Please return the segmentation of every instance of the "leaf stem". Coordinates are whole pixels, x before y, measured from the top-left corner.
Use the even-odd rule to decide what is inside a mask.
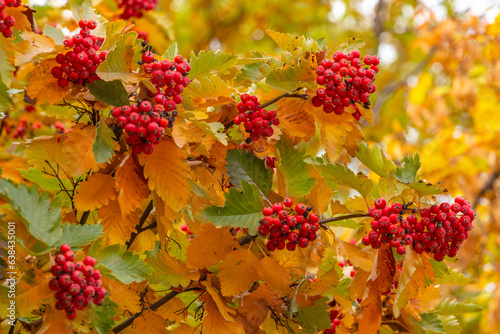
[[[142,232],[147,229],[149,229],[149,225],[148,227],[143,229],[143,225],[147,219],[153,208],[153,200],[151,200],[142,214],[138,223],[135,228],[137,232],[133,232],[131,235],[130,239],[126,242],[126,249],[128,250],[137,236]]]

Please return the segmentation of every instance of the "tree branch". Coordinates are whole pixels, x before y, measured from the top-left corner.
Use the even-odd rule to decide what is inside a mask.
[[[184,292],[196,290],[203,290],[199,288],[190,288],[183,291],[172,291],[154,303],[147,307],[142,310],[132,315],[132,316],[113,328],[112,332],[116,334],[122,331],[129,326],[132,325],[133,321],[141,315],[144,311],[149,309],[155,311],[160,307],[181,293]]]
[[[130,239],[126,242],[126,249],[128,250],[137,236],[143,231],[146,230],[142,228],[143,225],[147,219],[153,208],[153,200],[151,200],[142,214],[138,223],[135,228],[137,232],[133,232],[131,235]]]
[[[300,98],[304,100],[305,101],[309,98],[307,94],[303,93],[296,93],[288,94],[290,93],[285,93],[271,100],[266,102],[261,105],[261,109],[263,109],[273,104],[283,98],[288,97]]]
[[[478,205],[479,201],[484,194],[488,191],[492,189],[496,180],[500,175],[500,170],[496,170],[490,177],[484,185],[476,196],[474,202],[471,209],[475,210],[477,205]]]
[[[324,223],[339,221],[354,218],[370,217],[368,213],[353,213],[355,214],[350,214],[342,216],[329,218],[321,220],[318,223],[321,225],[326,224]]]
[[[79,225],[85,225],[86,222],[89,216],[90,212],[91,211],[85,211],[82,215],[82,216],[79,223],[81,224]]]

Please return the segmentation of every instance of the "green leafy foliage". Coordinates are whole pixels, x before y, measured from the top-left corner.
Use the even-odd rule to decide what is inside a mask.
[[[93,150],[95,158],[98,163],[102,163],[108,161],[114,154],[115,143],[114,138],[115,136],[113,132],[107,125],[104,119],[99,122],[97,127],[96,136],[93,146]]]
[[[103,233],[103,229],[101,225],[92,225],[88,224],[84,225],[80,225],[67,223],[62,225],[62,240],[66,243],[73,247],[86,245],[100,237]]]
[[[344,227],[352,229],[358,229],[362,227],[364,225],[363,224],[352,219],[348,219],[346,220],[341,220],[333,222],[329,222],[328,225],[334,227]]]
[[[347,167],[343,165],[339,164],[325,164],[321,165],[314,165],[320,172],[326,181],[331,183],[335,182],[336,184],[352,188],[359,192],[363,197],[367,197],[373,187],[373,182],[365,175],[361,172],[356,174]]]
[[[28,188],[24,183],[17,186],[10,180],[0,179],[0,196],[6,200],[10,204],[13,209],[23,221],[31,235],[42,242],[47,246],[52,245],[60,240],[62,233],[60,228],[61,214],[61,210],[60,203],[56,200],[52,202],[48,193],[40,194],[34,185]]]
[[[134,57],[141,49],[140,42],[137,38],[137,33],[132,31],[124,35],[120,34],[114,47],[108,54],[105,61],[100,64],[96,72],[102,80],[108,81],[119,80],[126,82],[138,82],[140,78],[136,74],[132,72],[134,65],[133,63]]]
[[[254,184],[261,190],[264,195],[268,195],[272,185],[272,177],[273,175],[272,170],[265,167],[264,161],[258,158],[251,153],[244,150],[229,150],[226,156],[227,172],[231,183],[241,190],[242,188],[242,181],[246,181],[250,184]]]
[[[284,185],[286,195],[298,197],[308,194],[315,184],[315,178],[310,177],[313,167],[304,162],[304,153],[302,150],[294,149],[290,142],[285,139],[281,139],[276,145],[279,154],[277,154],[278,166],[278,171]]]
[[[270,72],[267,76],[266,80],[266,84],[275,89],[285,91],[291,93],[300,87],[312,88],[310,82],[316,78],[316,74],[311,68],[307,62],[302,62],[297,66],[292,66],[274,70]]]
[[[224,194],[225,198],[225,207],[211,206],[203,211],[203,216],[208,220],[218,226],[228,226],[248,228],[251,234],[256,234],[259,225],[259,221],[262,217],[262,212],[263,206],[259,189],[255,185],[243,180],[242,179],[241,184],[242,191],[241,192],[236,188],[230,188],[228,193]]]
[[[329,307],[327,303],[328,299],[326,297],[322,297],[315,301],[313,306],[309,307],[300,307],[297,316],[297,320],[302,327],[306,329],[311,330],[315,332],[331,327],[331,322],[328,311]]]
[[[6,110],[15,103],[12,101],[12,96],[9,92],[7,87],[3,81],[0,81],[0,109],[2,110]]]
[[[119,306],[108,298],[105,298],[103,302],[100,306],[92,306],[91,317],[94,328],[99,334],[105,334],[110,333],[116,322],[112,319],[116,316],[116,309]]]
[[[442,315],[455,315],[459,314],[479,312],[483,310],[483,308],[475,304],[469,303],[460,303],[459,301],[450,299],[451,298],[446,298],[445,300],[441,300],[435,308],[435,312],[437,312]]]
[[[396,165],[384,155],[380,146],[378,145],[373,145],[371,149],[366,143],[361,143],[359,146],[359,150],[356,156],[364,165],[377,174],[382,177],[389,178],[391,171],[395,169]]]
[[[221,72],[233,66],[237,63],[238,59],[235,55],[230,54],[226,54],[220,51],[211,51],[207,52],[203,50],[197,55],[193,52],[191,52],[190,59],[190,63],[191,67],[190,76],[193,79],[202,76],[207,76],[212,73],[217,72]]]
[[[55,178],[46,177],[40,170],[32,167],[27,170],[18,170],[24,178],[36,184],[43,189],[52,192],[56,192],[61,190],[61,186],[59,181]],[[64,186],[68,188],[70,184],[70,180],[61,180]]]
[[[114,80],[109,82],[102,80],[97,80],[87,86],[91,94],[95,96],[98,100],[111,106],[117,107],[121,107],[125,105],[129,105],[129,97],[125,88],[121,80]]]
[[[174,59],[175,57],[178,53],[179,52],[178,47],[176,42],[175,42],[171,44],[171,46],[167,49],[163,55],[165,57],[169,59]]]
[[[47,36],[51,38],[52,38],[56,45],[63,45],[65,38],[64,34],[61,30],[50,25],[46,25],[43,29],[43,35]]]
[[[416,180],[417,172],[421,165],[420,160],[418,153],[416,153],[414,157],[408,156],[402,159],[402,167],[398,167],[394,172],[395,177],[402,183],[412,183]]]
[[[142,282],[151,272],[151,268],[141,260],[139,255],[130,251],[126,251],[126,247],[116,244],[108,247],[97,253],[95,257],[98,263],[95,267],[100,270],[104,276],[117,280],[125,284],[129,284],[133,282]]]

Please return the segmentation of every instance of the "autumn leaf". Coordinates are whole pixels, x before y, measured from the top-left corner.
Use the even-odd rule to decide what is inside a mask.
[[[53,104],[60,102],[66,95],[68,91],[68,86],[62,87],[58,85],[58,79],[54,78],[51,73],[52,68],[60,65],[53,59],[48,59],[41,62],[32,73],[28,86],[25,93],[32,99],[36,100],[38,105],[47,102]]]
[[[332,184],[334,182],[340,185],[348,187],[353,189],[359,192],[362,196],[366,198],[370,193],[373,187],[373,181],[369,179],[366,175],[361,172],[356,174],[352,171],[346,166],[339,164],[319,164],[315,166],[320,172],[324,178]]]
[[[315,40],[311,38],[307,38],[303,35],[299,37],[288,33],[283,33],[275,31],[269,29],[265,31],[278,45],[283,51],[293,52],[300,48],[303,53],[307,52],[305,51],[314,52],[319,51],[320,48],[318,44]]]
[[[196,280],[199,276],[197,272],[186,267],[185,263],[173,257],[166,252],[162,251],[160,251],[148,258],[147,262],[154,270],[153,274],[147,278],[150,283],[162,283],[169,288],[171,286],[176,287],[180,285],[187,287],[192,280]]]
[[[238,334],[244,334],[245,332],[243,325],[237,322],[232,321],[232,322],[229,321],[222,316],[217,305],[212,298],[206,298],[208,299],[205,303],[205,310],[206,314],[203,320],[203,332],[209,334],[231,333]]]
[[[110,201],[108,205],[103,205],[98,211],[98,216],[101,220],[101,224],[104,230],[106,238],[109,240],[110,244],[118,243],[122,244],[129,239],[131,234],[135,231],[135,226],[137,223],[139,218],[136,212],[134,211],[124,217],[122,215],[122,210],[119,201],[115,199],[116,200]]]
[[[114,48],[109,51],[105,61],[102,62],[97,69],[96,73],[101,79],[107,81],[119,80],[126,82],[136,83],[140,81],[140,77],[133,72],[135,66],[133,61],[134,55],[140,51],[140,44],[137,38],[137,33],[132,31],[124,35],[120,34]]]
[[[197,269],[208,268],[213,265],[216,265],[230,253],[238,244],[231,235],[228,228],[217,228],[209,223],[205,223],[195,239],[193,239],[187,249],[186,260],[187,267]]]
[[[103,285],[109,294],[109,299],[118,305],[120,309],[127,310],[132,313],[141,312],[140,299],[140,294],[143,290],[142,285],[138,283],[126,284],[122,283],[119,281],[106,277],[102,277]]]
[[[356,156],[364,165],[374,172],[380,176],[385,178],[389,178],[392,171],[396,169],[396,165],[389,159],[385,155],[379,145],[374,145],[370,148],[366,143],[359,144],[359,150]]]
[[[116,198],[117,192],[114,186],[114,180],[111,175],[98,173],[95,173],[87,178],[87,181],[81,183],[73,199],[76,209],[84,211],[92,211],[105,205]]]
[[[282,68],[273,70],[267,75],[266,84],[275,89],[291,93],[301,87],[312,88],[311,82],[314,82],[317,76],[312,65],[308,60],[303,59],[297,66],[288,66],[286,65]]]
[[[231,95],[236,91],[229,87],[223,80],[216,76],[212,76],[210,77],[201,77],[192,81],[183,93],[183,98],[185,95],[186,101],[182,104],[186,110],[192,110],[197,109],[204,110],[208,107],[215,106],[227,103],[235,103]]]
[[[202,76],[207,76],[211,73],[216,72],[223,71],[231,67],[237,63],[237,56],[230,54],[225,54],[219,50],[215,50],[207,52],[205,50],[201,50],[197,56],[192,50],[191,52],[189,61],[191,66],[190,78],[196,78]]]
[[[208,275],[206,280],[201,282],[205,287],[209,295],[202,295],[199,300],[207,300],[212,299],[216,305],[220,314],[226,321],[230,322],[234,322],[234,316],[237,313],[235,309],[228,305],[226,300],[222,296],[219,291],[218,292],[214,286],[214,275]]]
[[[306,101],[299,99],[280,99],[276,105],[276,111],[278,115],[280,123],[279,127],[291,137],[295,137],[304,138],[305,141],[309,141],[311,137],[315,135],[316,131],[314,120],[311,114],[306,111],[304,107]]]
[[[180,210],[188,200],[190,187],[186,174],[189,172],[189,167],[185,161],[187,157],[186,153],[177,147],[171,139],[164,139],[161,143],[155,146],[155,151],[150,155],[143,154],[139,156],[139,161],[144,167],[144,175],[148,180],[148,185],[151,190],[156,190],[159,196],[164,200],[166,205],[170,206],[174,210]]]
[[[254,155],[244,150],[228,150],[226,154],[226,169],[231,183],[241,190],[242,190],[242,182],[243,180],[251,184],[255,184],[262,192],[265,196],[268,195],[272,185],[272,171],[266,168],[264,161],[258,158]]]
[[[255,255],[248,249],[240,249],[229,253],[224,259],[224,260],[218,267],[219,270],[218,277],[221,283],[221,291],[224,296],[233,296],[241,293],[250,288],[253,283],[257,280],[258,276],[257,270],[259,261]]]
[[[283,266],[276,260],[270,257],[265,256],[261,259],[257,267],[259,277],[274,290],[281,295],[285,295],[290,292],[291,276]]]
[[[143,178],[139,169],[131,155],[127,155],[116,170],[115,182],[118,193],[117,197],[123,216],[127,215],[141,206],[143,200],[148,197],[149,191],[146,180]]]
[[[142,334],[146,332],[155,333],[162,333],[166,332],[166,328],[168,324],[166,320],[156,312],[151,310],[148,310],[143,312],[141,316],[136,319],[133,324],[131,334]]]

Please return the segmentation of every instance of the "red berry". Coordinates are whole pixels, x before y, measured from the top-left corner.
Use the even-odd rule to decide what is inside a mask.
[[[291,207],[293,204],[293,202],[291,198],[285,198],[284,202],[284,206],[287,207]]]

